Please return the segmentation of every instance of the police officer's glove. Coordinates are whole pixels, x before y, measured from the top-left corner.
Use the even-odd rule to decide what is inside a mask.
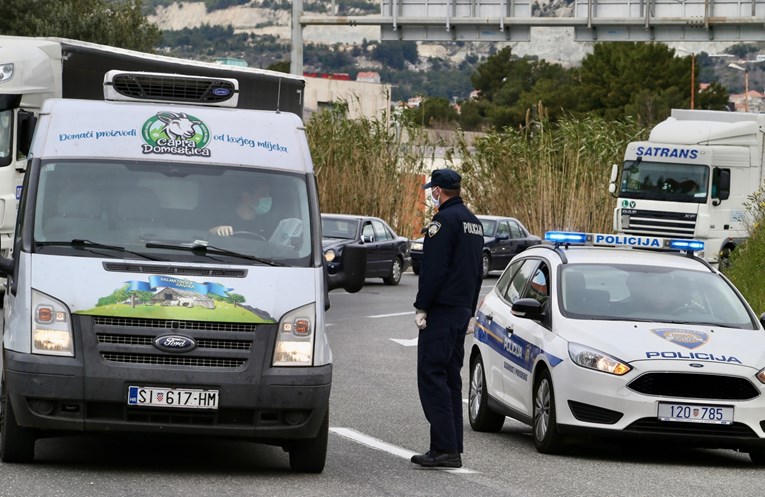
[[[417,309],[416,311],[415,318],[415,323],[419,330],[423,330],[427,326],[426,322],[426,318],[427,314],[424,310]]]

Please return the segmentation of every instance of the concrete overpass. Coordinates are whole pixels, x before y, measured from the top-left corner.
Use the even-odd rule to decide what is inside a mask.
[[[740,42],[765,41],[765,0],[572,0],[556,13],[544,12],[538,3],[527,0],[381,0],[379,16],[326,16],[306,15],[303,10],[303,0],[293,0],[291,69],[293,73],[302,74],[302,28],[311,25],[380,26],[382,40],[433,41],[466,41],[529,42],[531,27],[574,27],[575,41],[585,41]]]

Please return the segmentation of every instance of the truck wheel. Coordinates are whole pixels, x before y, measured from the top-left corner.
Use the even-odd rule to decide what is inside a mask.
[[[298,441],[291,445],[289,449],[289,455],[290,467],[292,471],[308,473],[321,473],[325,466],[328,441],[329,413],[328,410],[316,437],[312,439]]]
[[[0,399],[0,460],[5,463],[28,463],[33,461],[34,455],[35,434],[33,430],[26,428],[20,427],[16,422],[12,407],[8,397],[7,390],[3,381],[2,388],[2,396]]]
[[[563,440],[557,429],[557,420],[555,406],[555,399],[552,381],[548,369],[542,369],[534,384],[533,407],[533,419],[532,430],[535,446],[538,452],[546,454],[555,454],[560,452],[563,444]]]
[[[469,421],[473,430],[480,432],[497,432],[501,430],[505,420],[505,416],[496,413],[490,410],[488,406],[488,392],[482,359],[480,355],[478,355],[471,361],[468,405]]]
[[[399,257],[396,257],[393,262],[390,275],[382,280],[385,284],[394,286],[399,284],[402,274],[402,263]]]

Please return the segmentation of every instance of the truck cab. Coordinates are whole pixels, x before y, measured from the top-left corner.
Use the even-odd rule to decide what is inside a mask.
[[[670,117],[652,130],[648,141],[634,142],[628,145],[622,166],[614,165],[611,176],[610,192],[618,199],[614,213],[614,227],[617,232],[634,235],[673,237],[704,240],[706,248],[701,257],[713,264],[725,264],[729,253],[748,236],[745,203],[763,182],[763,141],[765,126],[765,116],[750,114],[710,111],[675,110]]]

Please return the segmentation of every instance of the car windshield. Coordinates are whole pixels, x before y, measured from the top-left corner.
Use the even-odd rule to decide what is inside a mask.
[[[566,264],[561,271],[561,284],[559,289],[561,312],[575,319],[629,320],[707,325],[746,329],[756,329],[751,316],[740,297],[725,280],[715,273],[649,266],[605,264]]]
[[[333,217],[322,216],[322,236],[326,238],[347,239],[351,240],[356,238],[356,234],[358,230],[358,220]]]
[[[483,219],[478,218],[482,222],[484,236],[489,237],[493,237],[496,229],[496,225],[497,225],[496,221]]]
[[[36,251],[41,253],[90,257],[136,257],[160,260],[179,260],[209,263],[266,264],[306,267],[310,263],[312,251],[308,189],[303,175],[280,173],[251,168],[160,162],[77,160],[42,162],[36,193],[33,233]]]
[[[625,161],[622,174],[620,194],[620,198],[663,200],[694,203],[706,203],[709,168],[704,165],[693,165],[636,160],[634,161]]]

